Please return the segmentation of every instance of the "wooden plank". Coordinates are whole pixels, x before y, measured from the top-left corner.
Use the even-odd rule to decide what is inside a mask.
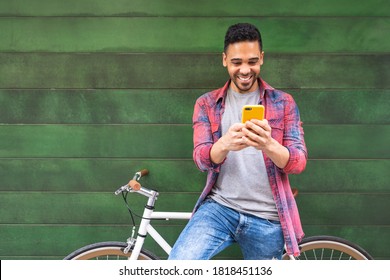
[[[125,158],[127,157],[162,158],[189,158],[192,154],[192,128],[188,125],[107,125],[100,126],[96,125],[40,125],[26,126],[0,126],[0,133],[4,147],[0,152],[0,156],[5,157],[117,157]]]
[[[316,159],[389,159],[389,151],[385,139],[390,139],[390,126],[386,125],[364,126],[366,125],[320,125],[318,126],[306,126],[305,129],[306,132],[305,139],[309,152],[309,157]],[[370,142],[370,146],[366,144]]]
[[[130,219],[121,197],[117,197],[110,193],[49,193],[31,192],[25,193],[3,192],[0,198],[0,203],[5,210],[0,218],[0,223],[7,224],[123,224],[128,224]],[[389,213],[389,194],[364,194],[342,193],[306,193],[300,195],[298,201],[302,222],[306,225],[374,225],[384,226],[390,223],[389,215],[381,215],[377,213]],[[159,196],[159,200],[156,208],[160,211],[182,211],[191,212],[200,193],[164,193]],[[129,199],[131,207],[140,215],[146,202],[146,198],[131,196]],[[68,215],[63,215],[65,210]]]
[[[0,186],[0,191],[13,191],[17,192],[26,190],[33,191],[78,192],[109,192],[113,193],[116,189],[125,184],[133,177],[134,173],[142,169],[146,168],[150,171],[148,176],[142,178],[141,183],[148,187],[163,192],[201,192],[205,183],[205,173],[200,172],[195,166],[192,159],[174,160],[117,159],[2,159],[0,162],[0,178],[2,178]]]
[[[297,89],[295,90],[288,90],[293,96],[300,110],[301,118],[304,124],[389,124],[390,114],[387,104],[390,104],[390,91],[382,89],[363,90],[357,89],[335,90]]]
[[[89,157],[120,158],[175,158],[188,159],[192,158],[192,125],[1,125],[0,130],[0,137],[2,141],[2,149],[0,149],[0,157],[13,158],[47,157],[51,158],[55,157],[78,158]],[[326,125],[310,126],[304,126],[305,132],[305,139],[311,159],[388,159],[388,149],[387,142],[383,139],[390,139],[390,125]]]
[[[71,193],[67,192],[61,193],[30,192],[26,193],[7,192],[3,192],[0,198],[0,203],[4,209],[8,209],[0,216],[0,223],[5,224],[111,224],[129,224],[131,221],[125,205],[121,196],[115,196],[112,192],[108,193]],[[200,193],[187,194],[183,193],[164,193],[159,196],[157,207],[158,211],[167,211],[192,212],[194,206]],[[135,194],[131,194],[129,198],[129,205],[136,213],[141,214],[148,198]]]
[[[244,5],[240,5],[240,9],[237,9],[237,3],[229,1],[217,0],[211,2],[206,0],[190,1],[185,3],[185,6],[181,0],[165,0],[153,1],[153,4],[146,3],[142,0],[117,0],[111,3],[105,1],[87,0],[80,1],[74,0],[69,0],[65,2],[58,0],[43,0],[31,2],[26,0],[0,1],[0,16],[127,16],[131,17],[146,16],[176,16],[181,17],[196,16],[215,17],[238,16],[349,16],[388,16],[390,8],[388,2],[380,0],[364,1],[342,0],[344,1],[330,0],[320,0],[314,1],[296,0],[292,1],[282,0],[269,1],[247,0]]]
[[[221,54],[172,54],[168,53],[140,54],[121,54],[99,53],[84,54],[52,53],[0,53],[0,88],[12,88],[16,89],[25,88],[63,88],[67,89],[74,88],[139,88],[148,89],[157,88],[162,89],[193,88],[217,88],[223,86],[228,77],[226,71],[221,65]],[[277,88],[336,88],[385,89],[390,88],[390,55],[386,54],[368,55],[319,54],[303,55],[272,54],[266,57],[262,72],[266,81]]]
[[[142,123],[155,124],[191,124],[193,109],[196,99],[202,94],[213,89],[145,89],[111,90],[6,90],[0,90],[0,101],[3,105],[0,114],[0,123],[7,124],[112,124],[138,124]],[[388,124],[390,115],[387,104],[390,104],[390,90],[382,89],[356,89],[334,90],[302,89],[282,89],[292,94],[300,109],[301,118],[305,124]]]
[[[387,36],[390,29],[390,18],[386,17],[373,18],[369,17],[275,17],[240,18],[168,17],[147,18],[98,17],[6,17],[0,19],[0,28],[2,32],[2,39],[0,43],[0,51],[5,52],[173,52],[215,52],[219,54],[223,51],[223,42],[226,31],[229,26],[238,22],[249,22],[255,24],[261,30],[264,44],[264,50],[269,53],[352,52],[362,53],[367,52],[387,52],[390,47],[390,41]]]
[[[0,159],[0,176],[1,180],[0,191],[11,191],[18,192],[22,191],[59,192],[112,192],[132,178],[135,172],[144,168],[150,169],[149,175],[141,179],[141,183],[148,187],[164,192],[189,192],[199,193],[203,188],[206,181],[206,174],[199,171],[191,159],[175,160],[164,159],[160,160],[136,159],[40,159],[33,158],[28,159]],[[299,189],[300,194],[309,193],[347,192],[354,193],[374,193],[379,194],[388,192],[388,170],[390,170],[390,160],[309,160],[305,171],[298,175],[290,175],[291,185]]]
[[[297,202],[300,210],[302,223],[306,225],[380,225],[384,226],[390,224],[390,217],[387,215],[382,215],[379,213],[388,213],[390,207],[388,202],[390,197],[388,193],[380,194],[382,195],[370,194],[356,194],[346,193],[342,194],[338,193],[306,193],[299,196]]]
[[[38,124],[42,123],[85,124],[138,124],[142,123],[155,124],[191,124],[193,107],[198,96],[204,93],[204,90],[192,89],[181,90],[177,89],[131,89],[129,90],[0,90],[0,102],[4,105],[0,113],[0,123],[11,123]]]
[[[325,193],[329,192],[336,193],[340,192],[361,193],[387,193],[389,189],[388,183],[389,179],[388,170],[390,170],[390,162],[387,158],[386,160],[309,160],[305,171],[298,175],[290,175],[290,182],[292,186],[299,189],[300,193],[310,192],[311,193]]]

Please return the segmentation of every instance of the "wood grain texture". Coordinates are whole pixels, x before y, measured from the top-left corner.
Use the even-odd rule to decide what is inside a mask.
[[[390,19],[385,17],[374,18],[370,17],[252,17],[237,18],[173,17],[160,18],[140,17],[45,17],[0,17],[0,28],[2,32],[2,39],[0,43],[0,51],[7,52],[144,52],[209,52],[222,53],[224,36],[227,28],[237,22],[249,22],[258,26],[262,34],[264,50],[267,53],[309,53],[356,52],[360,53],[385,52],[390,48],[390,41],[387,37],[390,29]]]
[[[5,105],[0,112],[0,123],[5,124],[142,124],[191,124],[193,108],[197,98],[204,93],[213,89],[136,89],[118,90],[114,89],[102,90],[85,90],[81,89],[69,90],[38,90],[24,89],[16,90],[10,89],[6,90],[2,89],[0,93],[0,102]],[[282,89],[293,96],[300,110],[301,118],[305,125],[312,124],[389,124],[390,114],[388,107],[390,103],[390,89],[342,89],[338,90],[324,89]]]
[[[27,88],[51,89],[56,88],[62,89],[125,88],[163,89],[174,88],[218,88],[223,86],[228,78],[226,71],[222,66],[221,54],[172,54],[166,53],[142,54],[84,53],[0,53],[0,88],[12,88],[16,89]],[[274,54],[265,58],[262,73],[263,78],[275,88],[292,88],[343,89],[352,88],[369,89],[373,88],[386,89],[390,88],[390,55],[386,54],[367,55],[319,54],[301,55]]]
[[[318,0],[314,2],[310,1],[300,0],[289,1],[283,0],[268,1],[264,0],[247,0],[245,5],[240,5],[238,10],[236,2],[221,0],[216,0],[212,2],[205,0],[192,1],[186,2],[184,6],[182,0],[161,0],[150,3],[140,0],[117,0],[113,2],[109,2],[102,0],[85,0],[81,1],[73,0],[69,0],[65,2],[60,0],[41,0],[32,2],[25,0],[14,0],[12,1],[5,1],[0,3],[0,15],[5,16],[114,16],[137,17],[144,16],[151,17],[164,16],[185,17],[199,16],[212,17],[241,16],[339,16],[347,17],[348,16],[388,16],[388,12],[390,7],[387,1],[379,0],[365,1],[343,0]]]

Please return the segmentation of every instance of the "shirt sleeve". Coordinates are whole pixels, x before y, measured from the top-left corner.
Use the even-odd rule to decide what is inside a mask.
[[[300,173],[305,169],[307,161],[307,150],[306,145],[304,139],[304,133],[300,116],[298,108],[293,98],[289,95],[288,101],[285,107],[285,123],[283,141],[283,145],[289,150],[290,156],[287,165],[283,168],[283,172],[288,173],[296,174]]]
[[[196,165],[201,171],[207,171],[211,170],[219,172],[219,164],[216,164],[211,161],[210,154],[211,149],[214,143],[213,133],[218,133],[218,124],[211,121],[212,117],[208,115],[209,107],[204,101],[205,100],[201,98],[197,100],[194,108],[193,121],[193,141],[194,143],[193,158]]]

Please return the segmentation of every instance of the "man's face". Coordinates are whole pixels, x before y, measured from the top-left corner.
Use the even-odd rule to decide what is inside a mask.
[[[223,66],[227,68],[230,77],[232,81],[231,86],[234,91],[241,93],[246,93],[254,91],[258,88],[257,78],[260,73],[260,68],[263,63],[263,59],[264,53],[260,50],[259,43],[256,41],[252,42],[248,41],[234,43],[229,45],[227,49],[223,54]]]

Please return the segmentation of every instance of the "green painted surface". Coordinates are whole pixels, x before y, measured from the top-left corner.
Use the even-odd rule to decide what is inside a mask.
[[[223,86],[228,78],[226,71],[222,66],[222,56],[218,54],[153,53],[149,54],[92,53],[86,54],[72,53],[0,53],[0,88],[50,88],[78,88],[144,88],[148,89],[157,88],[215,88]],[[262,71],[264,79],[276,88],[335,88],[339,89],[358,88],[370,89],[375,88],[385,89],[390,87],[390,55],[386,54],[369,55],[339,54],[301,54],[297,55],[283,54],[266,55]]]
[[[69,0],[65,2],[60,0],[41,0],[32,2],[23,0],[15,0],[0,3],[0,15],[41,16],[67,16],[71,15],[84,16],[124,16],[128,17],[151,16],[173,16],[177,17],[188,16],[202,16],[213,17],[236,16],[272,16],[276,15],[283,16],[387,16],[390,6],[388,2],[384,0],[359,1],[353,0],[318,0],[314,1],[296,0],[289,1],[283,0],[276,0],[272,1],[262,0],[247,0],[245,5],[240,4],[238,10],[236,2],[223,0],[215,0],[211,2],[207,0],[190,1],[186,1],[184,6],[182,0],[160,0],[151,2],[142,0],[117,0],[112,2],[108,2],[103,0]],[[26,5],[27,1],[30,5]]]
[[[291,183],[301,191],[297,200],[307,236],[323,234],[340,236],[361,245],[377,259],[389,259],[389,177],[390,151],[388,147],[389,131],[390,62],[389,57],[390,2],[381,0],[365,1],[342,0],[296,1],[279,0],[275,1],[248,0],[245,6],[233,1],[204,1],[159,0],[152,3],[141,0],[104,1],[100,0],[35,0],[0,1],[0,27],[2,38],[0,45],[0,163],[0,259],[60,259],[77,248],[92,242],[127,239],[129,232],[129,218],[120,198],[111,193],[126,182],[137,169],[150,168],[150,175],[143,179],[144,184],[161,190],[160,210],[191,211],[204,184],[205,174],[198,171],[192,161],[192,136],[191,121],[194,102],[202,93],[221,86],[226,82],[227,74],[221,63],[223,37],[227,26],[238,21],[257,23],[262,32],[265,49],[265,61],[261,74],[270,84],[292,94],[300,108],[309,154],[307,169],[303,174],[290,176]],[[158,221],[156,225],[172,244],[184,225],[182,221]],[[242,258],[236,245],[217,257],[223,259]],[[145,246],[164,258],[163,251],[148,239]],[[145,202],[134,197],[131,205],[140,210]]]
[[[15,51],[29,52],[34,51],[43,52],[47,51],[66,52],[193,52],[212,52],[221,53],[223,49],[222,44],[227,27],[239,21],[249,22],[261,27],[265,51],[274,53],[341,52],[386,52],[390,46],[390,40],[385,40],[390,30],[390,19],[386,18],[325,17],[321,18],[312,17],[292,18],[281,17],[251,18],[205,18],[201,17],[185,18],[135,18],[57,17],[44,18],[36,17],[0,18],[0,28],[2,32],[2,39],[0,43],[0,51],[10,52]],[[371,35],[362,37],[362,33]],[[191,32],[194,28],[197,32]]]
[[[14,158],[48,157],[61,157],[116,158],[192,158],[192,125],[143,125],[2,125],[0,131],[0,136],[2,140],[2,147],[0,151],[0,157]],[[305,127],[305,140],[309,151],[309,157],[315,159],[343,159],[347,158],[362,159],[388,159],[388,147],[382,144],[384,138],[390,138],[390,126],[386,125],[311,125]],[[366,146],[369,140],[371,145]]]
[[[192,159],[113,159],[93,158],[85,159],[33,158],[29,159],[24,158],[20,159],[0,159],[0,177],[2,178],[1,191],[13,191],[64,192],[112,192],[132,178],[133,174],[137,171],[146,168],[150,170],[150,174],[142,179],[144,185],[163,192],[200,192],[204,186],[206,174],[198,171],[193,163]],[[304,193],[319,193],[326,192],[337,193],[341,192],[374,193],[378,194],[388,192],[388,178],[384,175],[390,168],[390,161],[373,159],[369,160],[353,160],[309,160],[305,172],[299,175],[290,175],[291,185]],[[354,174],[349,177],[345,174]]]
[[[196,99],[202,94],[212,89],[158,89],[98,90],[22,90],[0,90],[0,103],[8,105],[0,110],[0,123],[9,124],[19,123],[24,124],[39,124],[44,123],[49,124],[192,124],[192,112]],[[325,89],[321,90],[315,89],[283,89],[293,95],[301,111],[301,119],[305,124],[388,124],[390,119],[390,112],[387,107],[390,102],[390,91],[386,89],[353,89],[337,90]]]

